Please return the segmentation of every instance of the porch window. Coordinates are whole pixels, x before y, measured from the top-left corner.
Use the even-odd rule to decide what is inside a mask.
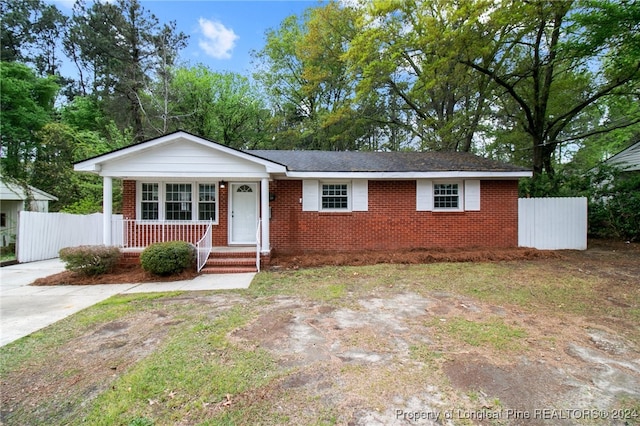
[[[216,184],[199,184],[198,195],[198,220],[216,220]]]
[[[340,183],[332,183],[330,184],[322,184],[321,203],[322,210],[349,210],[348,188],[348,184]]]
[[[141,188],[141,219],[146,220],[159,220],[159,204],[158,183],[142,183]]]
[[[433,184],[434,204],[433,203],[434,209],[457,210],[460,208],[460,201],[459,184],[455,183],[447,183],[439,184]]]
[[[138,182],[137,191],[138,220],[183,221],[207,221],[212,220],[217,223],[217,213],[218,209],[217,198],[217,182]]]
[[[192,220],[192,184],[166,184],[166,199],[165,208],[166,220]]]

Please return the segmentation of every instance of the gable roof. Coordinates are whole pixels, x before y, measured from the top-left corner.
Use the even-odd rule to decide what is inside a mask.
[[[286,169],[284,165],[217,143],[183,131],[177,131],[172,133],[131,145],[75,163],[74,170],[115,177],[138,177],[147,176],[170,177],[188,177],[192,176],[209,177],[220,177],[249,171],[252,177],[268,177],[268,173],[284,173]]]

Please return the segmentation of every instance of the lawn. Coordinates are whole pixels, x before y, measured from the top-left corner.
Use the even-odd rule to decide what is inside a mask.
[[[528,415],[543,424],[559,424],[556,415],[574,416],[567,424],[600,424],[594,413],[606,413],[610,424],[640,424],[640,285],[637,247],[624,250],[605,248],[579,253],[570,251],[557,258],[523,261],[377,265],[308,268],[258,273],[249,290],[116,296],[0,349],[1,424],[186,425],[305,424],[426,424],[449,415],[453,424],[495,424],[524,424],[517,418]]]

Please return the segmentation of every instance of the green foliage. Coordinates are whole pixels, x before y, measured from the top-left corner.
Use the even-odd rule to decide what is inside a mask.
[[[132,127],[134,141],[140,141],[147,138],[145,125],[146,117],[145,106],[141,102],[149,91],[154,74],[166,74],[175,61],[179,50],[185,47],[188,36],[177,30],[174,22],[163,24],[137,0],[120,0],[112,2],[92,2],[90,6],[83,2],[76,3],[65,47],[69,56],[74,58],[80,72],[93,73],[95,77],[90,88],[85,80],[80,82],[82,95],[91,94],[100,100],[100,106],[105,115],[115,121],[120,129]]]
[[[70,247],[64,248],[59,251],[59,257],[65,264],[65,268],[74,272],[78,272],[87,275],[96,275],[103,274],[110,271],[115,267],[121,256],[119,248],[111,246],[98,245],[96,246],[86,246]]]
[[[137,417],[133,419],[128,423],[128,426],[152,426],[155,424],[154,421],[145,417]]]
[[[100,199],[96,199],[95,197],[86,197],[65,206],[61,210],[61,212],[73,214],[89,214],[102,212],[103,207]]]
[[[244,76],[234,73],[215,73],[201,65],[193,68],[179,68],[174,71],[170,87],[173,98],[170,107],[174,116],[170,123],[170,130],[181,129],[235,148],[252,148],[260,145],[265,136],[260,130],[265,117],[266,106],[262,96],[254,85]]]
[[[195,264],[195,260],[196,252],[194,246],[184,241],[173,241],[171,242],[156,243],[149,246],[140,254],[140,261],[141,265],[144,270],[157,275],[168,275],[177,274],[189,268],[193,268]]]
[[[640,241],[640,172],[626,172],[617,168],[602,164],[586,172],[566,166],[562,168],[554,176],[542,175],[535,179],[521,179],[520,184],[520,197],[540,197],[544,196],[559,197],[574,197],[583,196],[588,198],[588,233],[592,236],[602,238],[612,238],[630,241]]]
[[[623,239],[630,241],[640,241],[640,172],[622,172],[616,169],[602,168],[595,175],[592,181],[593,189],[589,202],[589,233],[594,236],[599,237]]]
[[[37,77],[31,69],[22,64],[10,62],[1,62],[0,67],[0,133],[2,137],[2,157],[3,175],[21,179],[27,179],[33,163],[35,154],[39,148],[40,142],[33,132],[40,129],[48,122],[52,120],[54,101],[58,91],[58,87],[53,77],[43,78]]]
[[[1,61],[17,61],[29,63],[36,67],[40,75],[57,75],[60,67],[60,61],[58,42],[62,37],[67,24],[68,18],[61,13],[56,6],[45,1],[39,0],[1,0],[0,5],[0,30],[1,36],[0,47]]]

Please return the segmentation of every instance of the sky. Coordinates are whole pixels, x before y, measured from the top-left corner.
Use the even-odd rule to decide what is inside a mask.
[[[187,48],[181,52],[180,60],[191,66],[201,63],[217,72],[229,71],[251,76],[251,50],[261,50],[265,43],[265,34],[268,29],[276,29],[285,18],[291,15],[300,15],[306,9],[320,4],[318,0],[155,0],[141,0],[141,4],[158,18],[161,23],[176,21],[177,29],[190,36]],[[53,0],[62,13],[70,14],[75,0]]]

